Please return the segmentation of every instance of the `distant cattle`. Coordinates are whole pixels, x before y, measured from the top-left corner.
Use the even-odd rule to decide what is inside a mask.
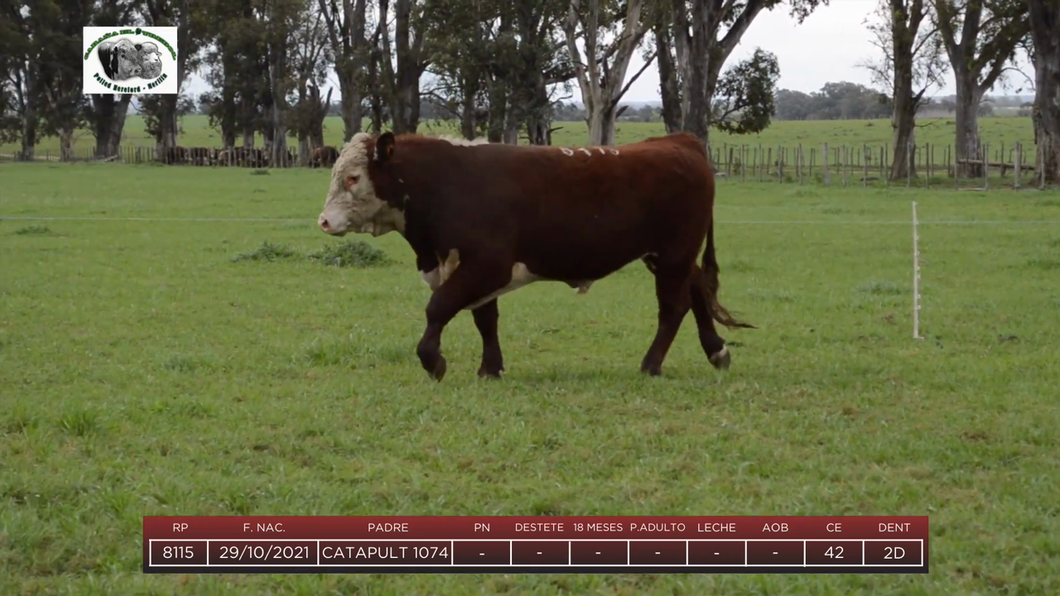
[[[338,152],[336,148],[331,146],[315,147],[311,155],[310,164],[313,168],[326,167],[330,167],[334,165],[338,157]]]
[[[212,156],[216,151],[206,147],[194,147],[188,149],[188,158],[191,164],[198,166],[210,165],[213,163]]]
[[[498,336],[498,297],[536,281],[561,281],[585,294],[592,284],[640,258],[654,276],[658,308],[658,331],[640,366],[643,372],[656,376],[687,312],[692,309],[702,347],[713,367],[728,368],[731,356],[713,321],[731,327],[753,327],[735,320],[718,302],[719,281],[713,228],[714,176],[703,144],[693,135],[678,133],[617,147],[568,148],[471,143],[409,135],[357,133],[343,148],[333,168],[329,192],[317,225],[328,234],[400,232],[415,253],[417,266],[433,293],[426,308],[426,328],[416,350],[422,366],[433,379],[442,380],[447,364],[440,351],[442,330],[462,310],[470,310],[483,343],[480,376],[499,377],[504,368]]]
[[[264,152],[259,148],[233,147],[221,151],[218,156],[218,165],[225,166],[250,167],[258,168],[265,167],[266,163],[266,158]]]
[[[170,165],[187,163],[188,157],[188,150],[184,147],[177,146],[175,147],[167,147],[163,149],[163,162]]]

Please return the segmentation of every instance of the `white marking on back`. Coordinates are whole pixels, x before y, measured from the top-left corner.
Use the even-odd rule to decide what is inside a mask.
[[[620,153],[618,149],[610,149],[611,154],[616,156]]]
[[[572,149],[564,147],[559,148],[564,154],[568,156],[572,156],[574,155],[574,151]]]
[[[586,155],[591,156],[591,151],[588,149],[583,147],[578,149],[581,151],[585,153]]]
[[[472,146],[489,144],[488,138],[479,137],[474,139],[469,140],[461,137],[457,137],[448,135],[445,135],[437,138],[446,141],[456,146]]]
[[[597,147],[597,148],[600,152],[602,155],[606,155],[606,152],[604,148],[602,147]]]
[[[513,265],[511,281],[503,288],[469,305],[465,310],[473,310],[492,300],[501,296],[519,289],[543,278],[531,273],[524,263],[518,262]]]

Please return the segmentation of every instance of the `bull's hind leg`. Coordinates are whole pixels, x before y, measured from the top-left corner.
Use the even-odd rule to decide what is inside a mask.
[[[707,295],[705,272],[696,264],[693,281],[690,285],[691,306],[697,326],[700,343],[712,366],[722,370],[729,368],[731,357],[725,345],[724,339],[718,334],[716,328],[709,304],[710,299]]]
[[[500,378],[503,367],[503,359],[498,336],[498,327],[499,313],[497,299],[493,299],[472,311],[475,324],[481,336],[483,345],[482,358],[478,376],[490,378]]]
[[[655,259],[646,263],[655,276],[656,292],[659,307],[657,333],[641,364],[641,371],[652,376],[661,375],[661,367],[669,349],[678,332],[679,328],[691,305],[690,285],[692,265],[687,262],[677,265],[662,265]]]
[[[446,325],[462,310],[485,298],[504,287],[511,279],[512,273],[509,267],[487,265],[483,263],[468,262],[461,263],[446,281],[433,292],[426,309],[427,326],[417,348],[417,354],[423,367],[433,379],[441,381],[446,371],[446,361],[441,352],[441,335]],[[493,320],[495,326],[496,316]]]

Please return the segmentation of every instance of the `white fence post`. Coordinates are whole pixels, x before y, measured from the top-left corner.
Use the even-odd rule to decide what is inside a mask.
[[[912,202],[912,228],[913,250],[913,283],[912,287],[913,299],[913,338],[917,340],[924,339],[920,336],[919,329],[920,293],[919,294],[920,267],[918,243],[918,224],[916,202]]]

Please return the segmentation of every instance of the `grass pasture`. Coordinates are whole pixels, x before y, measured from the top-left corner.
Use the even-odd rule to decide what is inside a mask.
[[[325,194],[328,172],[293,168],[255,177],[244,170],[38,163],[0,165],[0,458],[0,594],[837,594],[1060,594],[1060,374],[1056,346],[1060,319],[1060,194],[995,190],[985,193],[720,182],[716,215],[723,304],[761,328],[723,333],[733,347],[733,369],[717,374],[699,349],[690,314],[658,378],[644,378],[636,370],[655,330],[654,290],[644,266],[631,265],[580,296],[563,284],[536,284],[501,299],[501,338],[508,373],[500,383],[476,379],[480,343],[469,314],[458,316],[442,339],[450,369],[443,383],[430,382],[414,357],[428,292],[414,268],[411,252],[397,236],[365,240],[387,256],[325,237],[313,226]],[[926,576],[337,576],[144,576],[141,572],[141,518],[148,515],[931,515],[931,573]],[[922,342],[911,339],[909,201],[919,202],[923,267]]]

